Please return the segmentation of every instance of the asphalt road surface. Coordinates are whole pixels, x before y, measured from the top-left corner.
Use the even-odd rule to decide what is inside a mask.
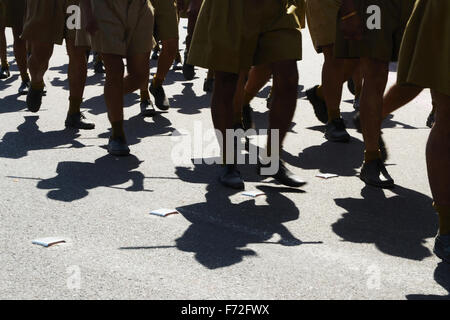
[[[352,126],[352,96],[345,87],[342,105],[342,113],[353,139],[347,145],[328,143],[323,136],[323,128],[314,115],[311,105],[304,98],[304,91],[319,82],[323,58],[313,50],[309,34],[304,30],[304,60],[298,63],[300,74],[298,106],[283,156],[291,169],[309,183],[300,190],[290,189],[257,177],[254,166],[242,167],[247,190],[262,190],[266,195],[253,199],[221,186],[217,179],[219,166],[174,162],[173,150],[182,137],[193,135],[195,128],[211,129],[210,98],[202,89],[206,71],[197,68],[197,77],[192,81],[185,81],[181,71],[170,71],[164,87],[173,107],[167,112],[145,120],[139,116],[139,95],[133,94],[125,98],[126,131],[133,156],[121,159],[108,156],[105,148],[110,129],[103,97],[103,76],[94,74],[90,63],[84,106],[86,116],[97,124],[95,130],[78,132],[64,129],[64,121],[68,106],[67,57],[64,45],[56,47],[45,80],[48,92],[40,112],[34,115],[26,110],[25,97],[16,94],[20,82],[17,68],[13,60],[11,31],[7,31],[8,55],[12,63],[12,77],[0,84],[0,299],[364,299],[450,298],[450,266],[442,263],[431,253],[439,222],[434,211],[426,173],[425,146],[430,130],[424,125],[432,104],[427,90],[417,99],[397,112],[384,123],[384,137],[391,153],[387,168],[396,181],[396,189],[385,191],[366,186],[357,178],[363,158],[362,136]],[[266,128],[267,110],[265,100],[270,88],[269,83],[253,103],[257,128]],[[46,248],[32,244],[32,240],[51,236],[63,237],[67,243]],[[177,209],[181,213],[163,218],[150,215],[150,211],[159,208]],[[325,180],[315,176],[320,173],[338,174],[336,178]],[[395,65],[391,65],[390,85],[396,80]],[[186,21],[182,21],[180,29],[184,40]],[[151,73],[157,69],[153,60]]]

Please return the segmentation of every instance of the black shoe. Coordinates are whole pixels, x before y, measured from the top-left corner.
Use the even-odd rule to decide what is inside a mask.
[[[428,126],[426,127],[432,128],[433,125],[435,121],[435,114],[433,110],[429,115],[427,119],[426,125]]]
[[[261,169],[264,168],[269,168],[271,164],[265,165],[264,165],[259,162],[258,165],[258,174],[265,178],[270,177],[274,178],[276,181],[280,183],[289,187],[293,187],[295,188],[300,187],[306,184],[306,182],[298,177],[286,167],[283,161],[279,160],[279,166],[278,170],[275,174],[269,175],[263,175]]]
[[[18,94],[21,95],[27,94],[31,85],[30,81],[22,81],[22,82],[18,90]]]
[[[325,124],[328,122],[328,116],[327,107],[325,101],[324,101],[317,96],[316,92],[317,86],[314,87],[306,91],[306,96],[309,101],[312,105],[316,116],[319,121]]]
[[[104,65],[102,61],[97,61],[96,63],[95,61],[94,68],[94,73],[97,74],[104,74],[105,72],[105,70]]]
[[[435,238],[435,242],[434,246],[433,251],[437,257],[438,257],[445,262],[450,263],[450,235],[439,235]]]
[[[0,70],[0,79],[2,80],[6,79],[10,77],[10,71],[8,67],[4,67],[2,66]]]
[[[354,79],[349,79],[347,82],[347,86],[349,91],[354,95],[355,95],[355,86],[353,80]]]
[[[113,139],[112,136],[109,140],[108,146],[108,150],[109,154],[116,156],[127,156],[130,154],[130,150],[128,146],[125,138],[123,137]]]
[[[156,115],[156,111],[151,100],[142,100],[140,104],[141,111],[140,115],[144,117],[152,117]]]
[[[240,173],[237,169],[235,165],[225,165],[225,167],[219,179],[222,184],[227,187],[229,187],[235,189],[243,190],[245,186],[244,187],[244,182]]]
[[[214,78],[208,78],[206,79],[205,79],[203,87],[204,92],[212,92],[214,87]]]
[[[38,90],[34,89],[30,86],[29,90],[28,91],[26,100],[27,106],[29,111],[34,112],[38,112],[41,106],[42,102],[42,97],[44,94],[44,90]]]
[[[79,129],[84,130],[91,130],[95,129],[95,124],[84,121],[87,118],[80,112],[75,114],[69,115],[67,115],[65,122],[66,129],[67,128]]]
[[[182,69],[185,80],[189,81],[194,79],[196,72],[195,74],[195,69],[193,65],[188,64],[185,62]]]
[[[253,115],[252,117],[253,110],[249,104],[247,105],[245,105],[242,110],[242,122],[244,131],[254,128],[255,128],[255,126],[253,120]]]
[[[157,108],[164,111],[168,110],[170,108],[170,104],[168,99],[165,94],[165,92],[162,85],[158,87],[153,86],[153,82],[150,86],[149,90],[150,92],[153,96],[155,100],[155,104]]]
[[[345,143],[350,141],[350,136],[346,130],[346,127],[343,119],[339,118],[330,122],[326,125],[325,138],[330,141],[333,142],[343,142]]]
[[[360,179],[368,185],[369,185],[381,188],[394,188],[394,181],[387,171],[383,162],[380,158],[363,164],[360,175]]]

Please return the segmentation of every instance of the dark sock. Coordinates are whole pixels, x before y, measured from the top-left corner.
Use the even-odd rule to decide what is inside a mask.
[[[380,150],[374,151],[368,151],[366,150],[364,154],[364,162],[366,163],[379,159],[381,159],[381,154]]]
[[[69,106],[68,115],[71,115],[80,113],[80,108],[82,103],[82,99],[80,98],[73,97],[69,97]]]
[[[125,134],[123,126],[123,120],[119,120],[121,121],[116,121],[111,123],[112,127],[112,138],[114,139],[123,137],[122,138],[126,137],[125,136]]]
[[[328,117],[328,121],[330,122],[334,120],[340,119],[340,116],[341,118],[339,107],[337,110],[333,110],[329,108],[327,108]]]

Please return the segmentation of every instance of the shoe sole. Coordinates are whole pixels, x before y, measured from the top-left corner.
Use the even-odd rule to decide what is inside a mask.
[[[332,138],[326,135],[325,136],[325,137],[328,141],[338,143],[349,143],[351,139],[350,137],[346,138]]]

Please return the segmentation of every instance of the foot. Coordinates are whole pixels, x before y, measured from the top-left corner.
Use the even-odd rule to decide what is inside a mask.
[[[250,105],[246,105],[243,107],[242,114],[242,120],[243,128],[245,131],[249,129],[255,128],[255,126],[253,120],[253,115],[252,117],[253,110]]]
[[[225,166],[221,175],[219,179],[222,184],[227,187],[240,190],[244,189],[244,182],[242,178],[241,174],[237,169],[235,165],[225,165]]]
[[[142,100],[140,104],[141,112],[141,116],[146,117],[152,117],[156,115],[156,111],[151,100]]]
[[[341,142],[345,143],[350,141],[350,136],[346,130],[346,127],[343,119],[339,118],[330,122],[326,125],[325,138],[330,141],[333,142]]]
[[[94,65],[94,73],[97,74],[103,74],[105,73],[105,69],[102,61],[97,61]]]
[[[385,162],[388,158],[389,156],[388,151],[386,145],[382,136],[383,134],[383,132],[381,132],[379,140],[379,144],[383,162]],[[353,123],[355,127],[359,133],[362,133],[362,130],[360,118],[360,112],[358,111],[353,117]]]
[[[183,69],[181,60],[181,56],[178,61],[178,59],[175,59],[173,64],[172,69],[174,71],[179,71]]]
[[[209,78],[205,79],[203,87],[204,92],[211,92],[213,91],[214,83],[214,78]]]
[[[157,108],[164,111],[168,110],[170,108],[170,104],[168,99],[162,86],[155,87],[152,82],[149,89],[150,92],[153,96],[155,100],[155,104]]]
[[[66,128],[80,129],[83,130],[91,130],[95,129],[95,124],[91,123],[85,121],[86,117],[80,112],[79,113],[68,115],[65,121],[65,124]]]
[[[263,175],[261,171],[262,168],[266,168],[270,167],[270,164],[266,165],[264,165],[260,163],[258,165],[258,173],[265,178],[270,177],[274,178],[279,183],[289,187],[293,187],[295,188],[300,187],[306,184],[306,182],[297,176],[287,168],[282,160],[279,160],[279,166],[278,170],[275,174],[269,175]]]
[[[109,140],[108,146],[108,150],[109,154],[116,156],[127,156],[130,154],[130,150],[128,146],[125,138],[123,137],[113,139],[112,136]]]
[[[435,121],[435,115],[433,111],[429,114],[429,115],[427,119],[426,125],[430,128],[432,128],[433,125]]]
[[[317,96],[316,90],[318,86],[316,86],[306,91],[306,96],[308,100],[312,105],[316,116],[319,121],[325,124],[328,122],[328,114],[326,105],[325,101],[324,101]]]
[[[2,66],[0,70],[0,79],[2,80],[6,79],[10,77],[10,72],[9,68],[5,67]]]
[[[27,106],[29,111],[34,112],[38,112],[41,106],[42,102],[42,97],[44,94],[44,90],[42,89],[34,89],[30,86],[29,90],[28,91],[26,100]]]
[[[433,250],[433,251],[439,258],[445,262],[450,263],[450,235],[438,235],[435,240],[435,244]]]
[[[360,175],[360,179],[368,185],[369,185],[381,188],[394,188],[394,181],[387,171],[383,162],[380,158],[363,164]]]
[[[18,94],[21,95],[27,94],[31,85],[30,81],[22,81],[22,82],[18,90]]]

